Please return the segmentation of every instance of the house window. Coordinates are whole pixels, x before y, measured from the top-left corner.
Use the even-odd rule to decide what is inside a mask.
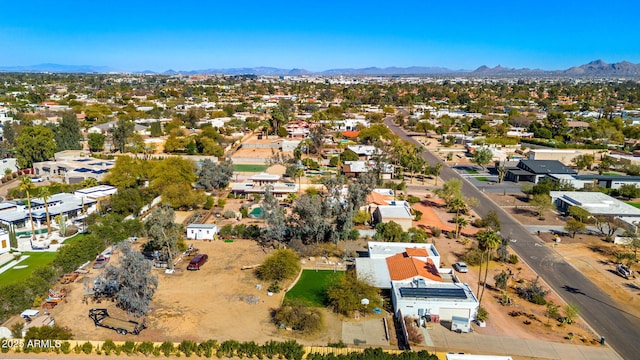
[[[209,230],[208,231],[207,229],[206,234],[209,234]]]

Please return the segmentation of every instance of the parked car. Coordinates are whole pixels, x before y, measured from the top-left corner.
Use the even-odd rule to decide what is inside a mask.
[[[468,268],[466,263],[464,262],[457,262],[453,264],[454,271],[455,270],[461,273],[466,273],[468,272]]]
[[[629,268],[629,267],[623,264],[618,264],[616,267],[616,273],[623,277],[623,278],[628,279],[631,277],[632,273],[632,272]]]
[[[99,255],[96,259],[93,266],[94,269],[103,268],[105,267],[108,262],[110,258],[107,256],[103,255]]]
[[[35,178],[31,178],[31,182],[33,183],[37,183],[45,181],[42,178],[34,177]]]
[[[200,270],[200,269],[208,260],[208,255],[206,254],[198,254],[191,260],[187,267],[187,270]]]

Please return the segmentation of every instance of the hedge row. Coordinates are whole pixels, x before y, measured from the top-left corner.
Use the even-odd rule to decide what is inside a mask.
[[[217,340],[210,340],[199,343],[189,340],[184,340],[176,346],[173,342],[166,341],[160,344],[147,341],[139,342],[127,341],[119,345],[110,340],[106,340],[101,345],[95,346],[92,342],[87,342],[73,346],[69,341],[64,341],[48,343],[43,347],[36,346],[30,347],[1,347],[1,353],[7,353],[12,350],[16,352],[33,353],[79,354],[114,355],[119,356],[123,354],[130,356],[140,355],[160,357],[183,356],[190,357],[194,355],[200,357],[211,358],[215,356],[219,358],[244,358],[301,360],[305,354],[303,345],[299,344],[294,340],[288,340],[283,342],[269,341],[262,345],[258,345],[254,342],[240,342],[233,340],[228,340],[218,344]],[[379,348],[367,348],[362,351],[336,355],[331,353],[309,353],[306,358],[311,360],[330,359],[340,359],[349,360],[353,359],[382,360],[416,360],[420,359],[437,360],[437,356],[426,351],[413,352],[407,351],[397,354],[390,354]],[[5,339],[1,339],[3,344],[7,343]]]

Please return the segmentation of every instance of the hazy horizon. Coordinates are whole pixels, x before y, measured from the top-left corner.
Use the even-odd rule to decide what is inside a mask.
[[[461,1],[452,4],[409,1],[392,8],[388,2],[372,1],[362,4],[343,3],[333,0],[317,4],[290,2],[269,3],[246,1],[241,4],[204,2],[181,7],[169,1],[111,1],[108,7],[98,3],[77,3],[66,0],[53,3],[35,0],[25,4],[11,3],[3,4],[5,15],[0,26],[0,51],[4,54],[1,66],[29,66],[49,63],[54,64],[104,66],[115,71],[164,71],[171,69],[180,71],[252,67],[298,68],[316,72],[337,68],[398,67],[418,66],[473,70],[482,65],[559,70],[601,59],[609,63],[624,61],[640,63],[640,57],[632,15],[640,11],[640,3],[626,4],[625,10],[593,1],[568,1],[561,3],[544,0],[531,5],[511,4],[507,6],[498,1],[478,2]]]

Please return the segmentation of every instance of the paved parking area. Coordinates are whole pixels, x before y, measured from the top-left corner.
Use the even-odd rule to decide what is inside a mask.
[[[444,352],[462,352],[472,354],[508,355],[516,357],[547,359],[597,360],[622,360],[620,356],[608,346],[588,346],[537,340],[530,340],[500,336],[481,335],[475,332],[459,334],[451,331],[440,324],[432,324],[429,329],[423,329],[426,347],[431,351]]]
[[[374,346],[389,346],[389,342],[386,338],[383,319],[379,317],[366,320],[362,319],[348,322],[344,321],[342,325],[342,341],[348,344]]]

